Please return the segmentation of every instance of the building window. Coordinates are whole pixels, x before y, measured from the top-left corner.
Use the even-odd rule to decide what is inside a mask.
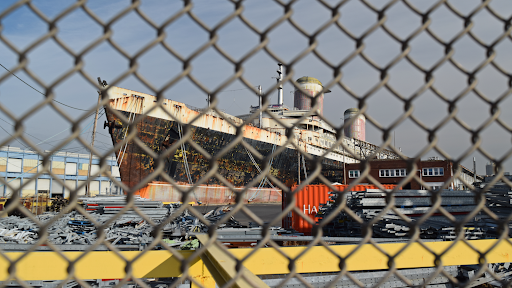
[[[360,171],[358,170],[349,170],[349,178],[358,178],[360,175]]]
[[[440,167],[434,167],[430,168],[423,168],[423,171],[422,176],[443,176],[444,174],[444,168]]]
[[[382,177],[402,177],[406,176],[406,169],[380,169],[379,172],[379,176]]]

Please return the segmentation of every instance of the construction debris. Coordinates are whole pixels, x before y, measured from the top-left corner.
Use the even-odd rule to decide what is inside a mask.
[[[69,204],[69,200],[64,198],[60,196],[56,196],[58,197],[53,198],[51,202],[51,205],[49,206],[47,211],[56,212],[60,212],[61,210],[62,209]]]

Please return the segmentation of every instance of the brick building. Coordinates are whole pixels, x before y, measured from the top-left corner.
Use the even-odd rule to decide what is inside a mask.
[[[439,188],[454,175],[456,168],[452,162],[448,160],[429,159],[416,162],[418,167],[415,173],[425,183],[434,188]],[[382,184],[397,184],[408,174],[407,167],[407,162],[404,160],[378,159],[370,160],[370,175]],[[345,180],[349,184],[359,178],[361,172],[360,163],[345,164]],[[468,183],[474,183],[474,172],[461,165],[462,169],[461,179]],[[401,188],[405,189],[421,190],[426,188],[414,179]],[[463,190],[468,188],[460,179],[456,179],[450,183],[449,188],[456,190]],[[367,179],[363,179],[360,183],[371,183]],[[483,181],[482,177],[477,175],[477,181]]]

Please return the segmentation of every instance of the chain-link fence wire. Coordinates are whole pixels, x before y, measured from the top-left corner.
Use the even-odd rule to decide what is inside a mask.
[[[74,264],[100,245],[105,245],[126,263],[126,276],[119,284],[126,283],[130,278],[142,287],[148,286],[142,280],[134,277],[131,264],[143,255],[131,260],[126,259],[115,245],[106,240],[105,229],[125,213],[133,210],[153,227],[154,240],[143,252],[151,250],[160,245],[181,260],[182,280],[189,280],[201,287],[187,272],[192,260],[203,254],[210,245],[224,246],[215,241],[218,227],[233,215],[241,211],[263,227],[262,238],[250,253],[237,263],[242,263],[263,246],[272,247],[290,261],[290,272],[281,284],[294,277],[308,287],[313,287],[297,270],[295,260],[307,253],[311,247],[322,245],[338,259],[341,270],[331,284],[345,276],[363,288],[363,283],[347,271],[346,260],[364,244],[370,244],[389,257],[389,270],[375,286],[379,286],[393,275],[408,285],[415,285],[396,268],[395,259],[410,245],[418,243],[436,256],[436,270],[424,284],[442,274],[455,284],[465,284],[444,270],[441,257],[460,240],[472,247],[463,234],[459,233],[451,246],[442,253],[435,253],[426,246],[420,236],[420,225],[436,213],[443,214],[459,231],[478,213],[487,214],[500,228],[499,240],[511,243],[508,238],[508,224],[512,217],[500,218],[486,204],[486,192],[500,180],[510,187],[512,183],[505,177],[503,164],[512,153],[512,149],[498,159],[482,148],[481,132],[492,123],[500,125],[509,134],[512,128],[499,118],[500,104],[510,95],[512,88],[512,74],[496,61],[495,47],[502,42],[511,40],[511,16],[503,16],[492,8],[491,1],[483,1],[468,13],[461,13],[448,1],[432,2],[430,8],[421,11],[408,1],[390,1],[378,9],[368,1],[359,1],[375,14],[376,19],[365,32],[357,36],[340,22],[347,0],[332,4],[325,1],[317,1],[331,12],[331,17],[315,31],[309,33],[294,20],[294,6],[298,1],[274,1],[282,8],[283,14],[270,22],[265,30],[259,29],[244,16],[244,1],[231,1],[234,10],[214,27],[209,27],[193,11],[194,1],[183,1],[183,8],[161,24],[157,24],[140,9],[141,1],[134,0],[107,22],[88,8],[88,1],[76,1],[54,17],[48,17],[29,0],[17,2],[0,13],[0,21],[24,6],[46,24],[49,30],[22,50],[0,33],[0,41],[18,56],[18,63],[0,76],[0,83],[21,71],[44,90],[45,100],[19,117],[4,105],[0,105],[0,110],[15,123],[13,135],[2,140],[1,147],[16,139],[24,143],[43,157],[42,166],[31,178],[35,179],[46,172],[64,187],[64,181],[49,167],[51,155],[72,141],[78,141],[101,159],[101,170],[91,175],[89,180],[105,173],[127,193],[127,205],[107,222],[101,224],[79,204],[78,190],[88,185],[88,181],[70,193],[69,205],[49,221],[43,222],[22,206],[14,204],[7,206],[2,215],[17,209],[40,227],[38,240],[25,255],[36,250],[39,245],[47,245],[69,263],[68,278],[86,286],[86,282],[75,275]],[[413,180],[425,187],[431,187],[415,173],[408,173],[386,197],[386,207],[368,222],[349,208],[345,197],[338,197],[338,204],[313,230],[314,238],[299,255],[291,259],[270,236],[269,227],[280,225],[282,218],[292,211],[311,224],[315,223],[295,206],[294,197],[275,219],[268,223],[257,217],[240,199],[227,216],[214,224],[208,221],[200,210],[188,204],[196,188],[214,178],[234,192],[241,199],[251,187],[256,187],[266,177],[286,194],[292,196],[310,183],[323,183],[336,192],[336,188],[322,173],[322,160],[339,146],[361,162],[361,175],[345,191],[364,181],[385,189],[370,173],[372,155],[362,158],[343,141],[342,132],[352,121],[337,125],[321,115],[316,115],[337,131],[336,144],[317,157],[303,151],[293,134],[293,129],[288,129],[285,142],[277,146],[273,152],[264,155],[243,138],[244,127],[258,118],[259,109],[241,124],[226,116],[224,120],[237,129],[235,139],[213,155],[192,139],[193,128],[187,124],[212,111],[224,115],[219,108],[219,92],[238,80],[258,95],[254,84],[244,77],[244,66],[250,58],[261,50],[285,68],[283,83],[290,83],[297,89],[302,89],[294,80],[294,68],[300,60],[309,55],[314,55],[318,61],[332,70],[332,79],[323,84],[323,93],[338,85],[358,103],[359,112],[382,133],[383,142],[373,155],[387,149],[400,156],[408,164],[407,171],[418,171],[417,161],[433,150],[454,163],[454,174],[441,187],[446,190],[454,179],[459,179],[472,190],[477,200],[475,209],[463,218],[456,218],[441,206],[442,199],[440,189],[429,189],[432,194],[432,208],[415,222],[399,210],[395,204],[394,192]],[[48,240],[47,228],[74,209],[94,224],[98,234],[95,242],[78,259],[69,259]],[[183,205],[164,221],[157,223],[140,211],[134,204],[134,193],[156,178],[169,182],[183,195]],[[178,251],[163,241],[162,227],[177,218],[186,210],[207,225],[211,240],[197,249],[189,259],[182,258]],[[44,107],[50,107],[72,125],[72,135],[46,153],[24,133],[26,119]],[[55,102],[55,87],[76,73],[100,91],[101,99],[97,106],[75,120]],[[102,107],[128,127],[125,136],[104,154],[81,137],[79,125],[97,109]],[[164,93],[185,77],[211,98],[210,107],[186,123],[164,106]],[[149,88],[158,99],[154,106],[137,115],[122,113],[109,105],[107,90],[132,75]],[[111,176],[105,163],[110,154],[120,155],[128,143],[154,159],[154,168],[149,175],[131,187]],[[30,52],[47,41],[52,41],[74,59],[74,66],[51,83],[46,83],[28,67]],[[180,139],[162,151],[155,151],[140,139],[136,128],[145,120],[145,116],[156,111],[165,114],[184,129]],[[129,62],[129,68],[105,86],[84,70],[84,55],[106,42]],[[138,60],[156,45],[162,48],[183,64],[182,72],[158,89],[140,74]],[[247,150],[262,164],[261,172],[239,192],[220,170],[218,160],[232,151],[238,144]],[[74,51],[59,36],[59,21],[74,10],[82,10],[90,19],[103,28],[102,34],[79,52]],[[363,238],[358,247],[344,257],[338,254],[322,239],[324,227],[342,212],[360,224]],[[207,171],[190,186],[183,186],[165,172],[165,159],[172,157],[183,144],[199,153],[207,162]],[[193,75],[191,63],[209,48],[213,48],[235,67],[235,72],[214,90],[210,90]],[[132,11],[156,31],[156,36],[135,53],[129,54],[113,37],[112,27]],[[187,57],[181,56],[166,40],[165,28],[182,17],[188,17],[209,35],[209,40]],[[389,255],[373,239],[372,227],[391,211],[410,226],[409,241],[397,254]],[[270,160],[286,150],[291,145],[312,165],[308,175],[296,189],[292,190],[271,171]],[[218,31],[235,19],[260,37],[258,44],[237,61],[220,47]],[[269,47],[269,33],[284,23],[289,24],[309,41],[309,47],[288,61]],[[495,163],[498,171],[496,177],[482,189],[464,181],[459,164],[476,151]],[[428,134],[428,144],[411,159],[392,145],[392,132],[406,120],[411,120],[421,130]],[[380,74],[380,81],[365,94],[357,94],[343,80],[342,70],[352,60],[357,58],[363,60]],[[383,88],[403,103],[403,114],[390,125],[383,126],[367,112],[369,98]],[[319,34],[332,27],[352,40],[355,47],[350,55],[337,64],[330,62],[318,49]],[[454,158],[438,146],[438,132],[451,120],[473,136],[471,146],[459,158]],[[412,114],[415,99],[428,90],[448,105],[448,113],[435,127],[429,127]],[[380,29],[400,45],[400,53],[386,65],[380,65],[365,52],[365,41],[371,33]],[[411,95],[402,95],[390,83],[390,70],[403,59],[424,75],[424,83]],[[411,13],[421,17],[421,25],[406,37],[399,37],[386,24],[388,10],[399,2],[403,3]],[[490,106],[490,117],[478,127],[470,127],[457,116],[458,105],[469,93],[473,93]],[[444,48],[444,55],[429,67],[424,67],[411,56],[411,42],[424,32],[434,41]],[[433,74],[443,65],[450,65],[467,79],[467,87],[453,98],[436,88]],[[487,66],[493,66],[500,74],[508,79],[508,90],[495,100],[490,100],[477,86],[478,74]],[[454,46],[463,36],[467,36],[485,50],[485,60],[470,71],[454,59]],[[461,28],[456,36],[444,41],[429,27],[432,23],[430,15],[441,7],[445,7],[458,18]],[[473,17],[484,10],[501,22],[503,29],[492,42],[486,43],[473,32]],[[262,94],[262,110],[283,127],[287,125],[282,119],[269,112],[270,96],[279,87],[279,82]],[[25,257],[14,260],[5,257],[5,251],[0,251],[3,258],[10,262],[10,278],[24,286],[30,285],[17,278],[16,264]],[[487,265],[485,254],[490,250],[481,252],[481,266],[474,279],[485,272],[501,280]],[[312,109],[297,120],[296,124],[314,115],[321,103],[311,95]],[[30,181],[16,188],[0,177],[0,183],[15,191],[21,191]],[[244,275],[240,272],[224,286],[229,286]],[[20,193],[13,193],[11,203],[18,203]],[[511,284],[503,279],[503,286]]]

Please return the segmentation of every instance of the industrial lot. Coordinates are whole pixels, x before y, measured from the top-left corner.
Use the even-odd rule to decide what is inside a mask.
[[[345,121],[350,124],[344,131],[342,145],[325,153],[333,153],[325,175],[337,183],[329,185],[315,183],[298,186],[301,181],[310,181],[311,163],[299,155],[296,165],[274,164],[280,160],[272,158],[270,163],[284,168],[296,167],[295,182],[289,191],[279,189],[265,177],[258,187],[232,189],[216,184],[193,185],[192,177],[202,168],[198,160],[187,162],[187,153],[193,155],[192,146],[180,145],[183,158],[178,158],[176,169],[183,168],[188,180],[173,184],[157,179],[132,194],[124,192],[112,179],[134,186],[142,169],[134,170],[134,147],[127,144],[105,163],[109,166],[100,173],[100,159],[84,154],[55,152],[44,169],[43,159],[34,152],[5,146],[0,153],[0,172],[9,186],[3,188],[2,207],[8,211],[8,216],[0,220],[0,247],[4,252],[26,251],[40,241],[41,232],[46,233],[46,243],[63,251],[105,251],[134,251],[174,249],[178,251],[194,251],[206,243],[202,235],[210,234],[225,247],[231,249],[252,248],[267,240],[283,248],[307,246],[319,239],[334,246],[352,245],[361,241],[370,233],[373,242],[383,244],[407,243],[413,236],[432,244],[461,238],[471,240],[500,238],[502,231],[490,215],[480,212],[474,213],[480,199],[470,190],[483,187],[493,180],[494,166],[487,164],[490,175],[477,175],[475,171],[447,160],[432,158],[413,162],[365,141],[366,122],[357,108],[345,110]],[[305,139],[302,147],[302,132],[297,139],[298,147],[310,152],[332,148],[336,137],[318,117],[304,122]],[[510,189],[502,183],[495,183],[485,194],[485,208],[506,219],[510,212]],[[478,272],[478,266],[456,265],[447,267],[447,275],[439,275],[431,282],[441,287],[452,287],[450,276],[466,282]],[[289,120],[310,110],[311,102],[297,90],[295,108],[290,110],[282,104],[272,105],[273,112]],[[179,287],[189,287],[192,282],[174,277],[159,277],[144,282],[154,288],[181,283]],[[433,272],[432,268],[400,269],[411,277],[412,283],[421,283],[421,278]],[[115,144],[126,130],[117,120],[108,120],[107,126]],[[337,273],[323,273],[322,276],[302,276],[309,281],[325,285],[332,281]],[[489,269],[504,277],[512,274],[510,264],[489,264]],[[362,283],[371,284],[377,272],[359,271],[352,275]],[[100,287],[120,284],[119,280],[87,280],[87,284]],[[259,277],[262,282],[273,288],[286,276],[275,275],[271,278]],[[30,282],[36,287],[49,287],[61,284],[60,280]],[[12,209],[10,196],[18,193],[21,208]],[[320,87],[322,82],[310,77],[302,77],[305,88],[312,82]],[[484,273],[478,280],[481,284],[492,283],[493,279]],[[82,209],[67,209],[73,197]],[[257,127],[272,115],[264,114],[253,126]],[[168,135],[162,145],[169,147],[173,140]],[[393,278],[388,278],[393,287],[403,287]],[[277,136],[270,147],[273,152],[280,140]],[[247,149],[247,154],[260,173],[259,166]],[[50,246],[37,246],[36,251],[49,251]],[[35,223],[32,217],[44,225],[44,231]],[[88,175],[96,175],[86,186]],[[274,121],[268,120],[267,125],[274,127]],[[130,107],[130,100],[125,100],[125,107]],[[276,127],[272,132],[281,137]],[[14,281],[6,286],[18,286]],[[136,99],[150,97],[137,95]],[[130,99],[128,94],[123,92],[125,98]],[[282,211],[290,211],[281,217]],[[72,286],[77,282],[66,282]],[[357,154],[363,161],[356,160]]]
[[[481,288],[512,287],[512,151],[510,147],[512,76],[511,48],[512,34],[510,0],[470,0],[226,1],[192,0],[188,1],[4,0],[0,2],[0,239],[0,287],[121,287],[125,288],[304,287],[378,287]]]

